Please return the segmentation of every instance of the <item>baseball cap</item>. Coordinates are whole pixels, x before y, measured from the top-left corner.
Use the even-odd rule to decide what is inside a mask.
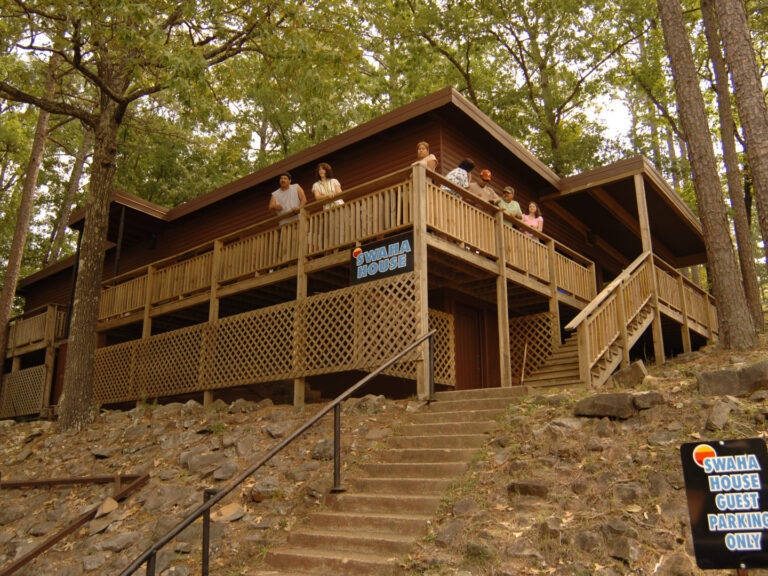
[[[491,171],[487,169],[483,169],[480,173],[481,178],[485,180],[491,180],[492,176]]]

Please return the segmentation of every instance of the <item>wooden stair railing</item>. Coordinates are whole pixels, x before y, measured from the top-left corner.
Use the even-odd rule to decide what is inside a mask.
[[[628,353],[630,347],[637,341],[653,320],[653,258],[651,252],[645,252],[637,258],[616,278],[608,285],[566,326],[566,330],[576,331],[579,347],[579,364],[580,380],[589,386],[598,386],[605,381]]]

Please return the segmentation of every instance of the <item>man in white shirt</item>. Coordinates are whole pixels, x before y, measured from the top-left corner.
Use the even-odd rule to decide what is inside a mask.
[[[279,180],[280,187],[272,193],[269,205],[269,210],[280,216],[288,214],[291,216],[280,221],[281,225],[294,221],[298,218],[298,212],[306,203],[306,197],[304,192],[300,185],[291,183],[292,177],[288,171],[280,175]]]

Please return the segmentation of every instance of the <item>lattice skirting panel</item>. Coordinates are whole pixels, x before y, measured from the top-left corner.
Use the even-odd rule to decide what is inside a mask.
[[[43,396],[47,371],[45,365],[40,365],[18,371],[3,376],[0,388],[0,418],[6,418],[39,414],[43,405]]]
[[[552,324],[554,320],[552,313],[546,312],[538,314],[520,317],[509,318],[510,340],[510,354],[512,381],[516,384],[520,384],[524,355],[525,357],[525,376],[530,375],[544,363],[553,354],[552,335]]]
[[[253,311],[131,342],[98,349],[95,358],[95,399],[100,404],[136,400],[352,370],[373,370],[422,334],[417,319],[418,302],[416,273],[409,273],[258,310]],[[445,314],[430,310],[430,321],[438,330],[435,345],[435,373],[437,383],[451,384],[455,382],[453,318]],[[389,369],[388,374],[415,379],[417,352]]]

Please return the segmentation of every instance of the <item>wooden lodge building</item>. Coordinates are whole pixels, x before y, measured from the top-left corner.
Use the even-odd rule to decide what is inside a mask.
[[[599,384],[633,357],[655,358],[690,350],[717,338],[716,311],[712,297],[680,274],[679,269],[706,261],[700,223],[657,171],[643,158],[632,158],[572,177],[560,178],[455,90],[448,87],[170,210],[124,193],[113,193],[100,303],[94,389],[97,403],[107,405],[158,398],[200,395],[207,401],[229,389],[255,392],[281,382],[299,405],[309,389],[326,397],[378,366],[429,330],[436,330],[431,350],[426,344],[405,361],[394,365],[378,386],[395,393],[426,395],[431,363],[437,387],[471,388],[526,385]],[[0,394],[0,417],[47,414],[59,399],[76,257],[58,261],[21,281],[19,289],[26,299],[26,313],[11,322]],[[496,192],[511,184],[524,211],[531,199],[539,202],[545,219],[544,234],[533,231],[441,177],[467,156],[492,172]],[[286,169],[305,190],[308,202],[296,221],[281,226],[268,210],[269,197]],[[352,253],[357,246],[367,255],[376,242],[388,252],[407,251],[411,266],[358,283]],[[329,161],[344,188],[344,204],[327,210],[310,195],[316,164]],[[417,141],[427,140],[439,160],[437,173],[413,166]],[[73,215],[71,227],[82,229],[83,213]]]

